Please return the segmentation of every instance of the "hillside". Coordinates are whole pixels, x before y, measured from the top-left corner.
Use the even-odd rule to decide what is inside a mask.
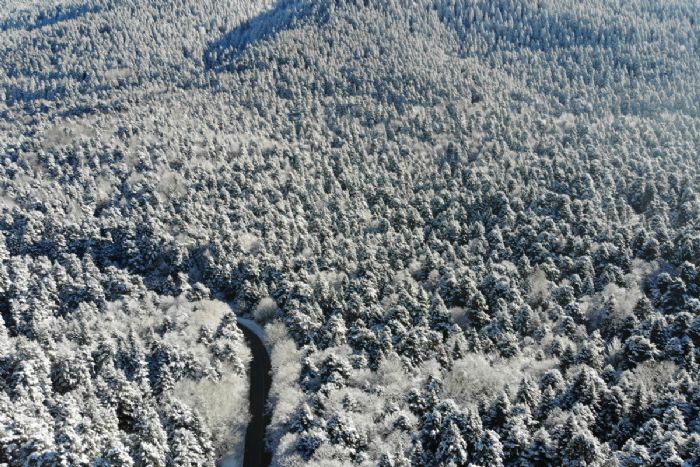
[[[266,326],[272,353],[271,425],[266,436],[276,465],[450,466],[551,465],[700,465],[700,165],[700,8],[695,2],[510,0],[162,1],[103,0],[34,2],[0,2],[0,398],[0,465],[211,465],[223,455],[242,456],[247,407],[249,353],[230,307]]]

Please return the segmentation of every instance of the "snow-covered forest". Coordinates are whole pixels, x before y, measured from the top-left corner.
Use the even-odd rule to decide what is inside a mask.
[[[698,466],[700,456],[700,4],[691,0],[59,0],[0,0],[0,466],[209,466],[225,455],[240,464],[248,415],[248,351],[233,310],[265,326],[273,370],[267,438],[275,466]]]

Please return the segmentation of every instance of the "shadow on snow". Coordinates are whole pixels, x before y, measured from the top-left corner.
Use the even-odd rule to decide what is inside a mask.
[[[84,5],[66,6],[58,5],[52,8],[39,10],[34,16],[32,10],[21,10],[16,13],[14,18],[8,18],[0,21],[0,31],[4,32],[12,30],[22,30],[31,31],[45,27],[54,25],[64,21],[72,20],[90,13],[96,13],[100,11],[101,7],[95,5],[83,4]]]
[[[293,30],[303,25],[308,18],[313,17],[315,21],[323,23],[329,19],[327,6],[315,4],[302,0],[279,0],[274,7],[245,22],[219,39],[209,44],[204,53],[204,62],[207,70],[222,72],[233,71],[238,68],[237,61],[248,47],[261,41],[272,40],[285,30]]]

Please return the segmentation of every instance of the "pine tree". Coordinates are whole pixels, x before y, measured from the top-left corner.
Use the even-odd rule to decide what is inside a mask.
[[[440,429],[440,440],[435,455],[435,459],[438,465],[460,466],[466,464],[468,460],[468,447],[467,443],[463,438],[460,430],[452,420],[447,419]]]
[[[622,448],[620,456],[620,463],[621,467],[637,467],[649,465],[651,459],[647,450],[644,446],[638,444],[633,440],[631,439],[626,442]]]
[[[507,419],[502,429],[502,440],[504,456],[504,461],[506,464],[515,463],[522,458],[528,448],[531,444],[532,438],[528,424],[529,418],[525,416],[512,414]]]
[[[334,314],[321,328],[316,337],[316,341],[320,348],[336,347],[346,343],[346,329],[344,319],[338,314]]]
[[[600,406],[597,414],[598,418],[597,428],[595,432],[598,437],[605,440],[618,439],[625,437],[618,430],[618,425],[620,424],[627,413],[628,402],[626,396],[621,388],[617,386],[614,386],[608,390],[604,390],[600,402]]]
[[[502,391],[499,395],[497,399],[494,400],[489,408],[487,415],[484,419],[488,427],[496,431],[497,431],[505,424],[511,409],[511,405],[510,398],[506,392]]]
[[[173,433],[169,440],[170,450],[170,454],[167,461],[173,465],[193,467],[200,466],[210,465],[211,460],[200,443],[195,434],[191,431],[184,428],[177,428]]]
[[[526,452],[524,453],[523,458],[535,465],[548,465],[554,463],[556,456],[556,447],[548,432],[543,428],[539,428],[534,434]]]
[[[654,315],[654,309],[652,304],[650,300],[645,296],[644,296],[638,300],[633,310],[634,315],[641,321],[646,320],[650,318]]]
[[[503,460],[503,447],[497,433],[491,430],[486,430],[476,447],[476,461],[481,465],[488,466],[501,467],[504,465]]]
[[[563,453],[563,460],[565,465],[576,466],[600,466],[604,465],[604,458],[598,441],[591,433],[586,430],[578,429],[573,434]]]
[[[167,442],[167,435],[161,426],[159,417],[155,410],[147,406],[138,408],[136,415],[135,431],[136,435],[135,440],[134,459],[138,465],[153,467],[161,467],[166,465],[169,448]]]
[[[541,397],[541,391],[530,377],[527,376],[522,378],[516,395],[516,402],[523,404],[533,410],[538,407]]]
[[[632,368],[636,364],[652,359],[657,352],[655,345],[646,338],[639,336],[633,336],[627,340],[623,348],[623,357],[627,368]]]

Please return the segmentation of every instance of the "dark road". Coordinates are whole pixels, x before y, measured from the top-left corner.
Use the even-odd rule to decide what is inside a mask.
[[[271,462],[271,453],[267,451],[265,443],[265,431],[271,420],[271,415],[265,411],[266,403],[271,384],[271,364],[269,355],[260,338],[245,325],[239,321],[238,325],[245,337],[251,350],[252,356],[249,375],[250,381],[249,409],[251,417],[246,433],[244,458],[243,467],[268,467]]]

